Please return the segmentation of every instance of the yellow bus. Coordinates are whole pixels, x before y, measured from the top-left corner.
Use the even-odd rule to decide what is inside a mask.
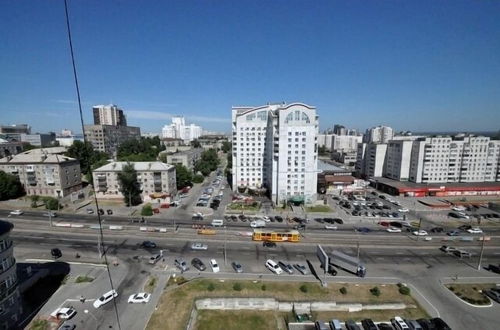
[[[255,229],[252,238],[255,241],[260,241],[283,242],[300,242],[300,234],[297,230],[281,231],[265,230],[259,229]]]

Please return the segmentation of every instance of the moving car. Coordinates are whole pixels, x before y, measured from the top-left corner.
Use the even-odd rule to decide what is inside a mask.
[[[301,274],[306,275],[310,274],[309,273],[309,272],[305,266],[301,264],[297,263],[293,265],[294,268],[298,270]]]
[[[459,230],[454,230],[447,232],[447,235],[450,236],[457,236],[461,233],[460,232]]]
[[[403,231],[399,228],[393,227],[389,227],[385,230],[388,232],[393,233],[400,233]]]
[[[210,261],[210,265],[212,269],[213,272],[216,273],[220,271],[219,267],[215,259],[211,259]]]
[[[467,209],[463,206],[455,206],[451,208],[453,209],[451,210],[462,212],[466,210]]]
[[[440,250],[446,253],[452,253],[457,250],[456,248],[451,246],[444,245],[440,247]]]
[[[51,250],[51,254],[54,259],[56,259],[62,257],[62,253],[60,249],[58,248],[54,248],[52,249]]]
[[[468,233],[475,234],[482,234],[483,232],[480,228],[476,227],[475,228],[471,228],[467,230]]]
[[[333,225],[324,225],[324,228],[328,230],[337,230],[338,228],[337,226]]]
[[[282,274],[283,272],[283,271],[277,263],[271,259],[268,259],[265,264],[266,268],[267,268],[273,272],[274,273],[278,275]]]
[[[98,308],[101,306],[106,304],[118,296],[116,290],[110,290],[104,294],[99,298],[95,300],[93,304],[94,308]]]
[[[413,235],[418,236],[426,236],[429,234],[424,230],[416,230],[418,231],[413,231]]]
[[[62,307],[57,309],[53,312],[50,315],[58,319],[62,319],[66,320],[70,319],[76,315],[77,313],[75,309],[71,307]]]
[[[86,210],[87,214],[93,214],[94,212],[94,210],[90,208],[87,208]]]
[[[128,303],[148,303],[150,300],[151,296],[149,293],[141,292],[143,293],[139,293],[131,295],[130,295],[128,299]]]
[[[204,244],[200,242],[196,242],[192,244],[191,247],[192,250],[206,250],[208,249],[208,245],[206,244]]]
[[[461,257],[466,257],[470,258],[472,255],[473,254],[469,252],[464,250],[456,250],[452,252],[458,257],[463,258]]]
[[[367,233],[371,232],[371,229],[370,229],[366,227],[358,227],[360,228],[356,228],[356,231],[363,233]]]
[[[242,266],[239,262],[235,261],[233,261],[232,264],[233,269],[238,273],[242,273],[243,271]]]
[[[152,241],[143,241],[141,245],[141,247],[146,248],[155,248],[157,247],[156,243],[155,243]]]
[[[255,220],[257,221],[252,221],[250,224],[251,227],[254,228],[262,228],[266,226],[266,222],[262,220]]]
[[[267,247],[272,248],[276,247],[278,245],[274,242],[266,241],[263,242],[263,247]]]
[[[42,215],[45,217],[57,217],[57,213],[49,211],[48,212],[44,212]]]
[[[191,262],[192,266],[199,270],[199,271],[203,271],[206,270],[206,267],[202,261],[198,258],[193,258]]]
[[[408,208],[402,208],[398,209],[398,212],[402,213],[406,213],[410,211],[409,210]]]
[[[24,212],[21,210],[14,210],[9,213],[11,215],[22,215]]]

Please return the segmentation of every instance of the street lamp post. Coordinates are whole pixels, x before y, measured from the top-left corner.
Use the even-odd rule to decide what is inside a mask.
[[[227,265],[227,259],[226,244],[226,228],[228,227],[224,226],[224,264]]]

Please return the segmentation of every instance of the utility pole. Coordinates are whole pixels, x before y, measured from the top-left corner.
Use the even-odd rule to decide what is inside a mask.
[[[422,219],[420,216],[419,221],[419,222],[417,234],[418,234],[417,237],[417,242],[419,241],[420,233]]]
[[[226,226],[224,226],[224,264],[227,265],[226,247]]]
[[[483,232],[482,240],[482,244],[480,253],[480,257],[479,257],[477,270],[481,270],[481,266],[482,260],[485,244],[486,238],[484,233]]]
[[[103,254],[101,240],[101,235],[99,230],[98,234],[98,238],[97,247],[99,259],[102,259]],[[101,224],[98,225],[101,226]]]

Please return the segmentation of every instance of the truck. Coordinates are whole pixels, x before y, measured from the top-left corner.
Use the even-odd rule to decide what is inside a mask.
[[[337,250],[333,250],[330,255],[329,262],[330,267],[334,266],[338,267],[355,274],[360,277],[365,277],[366,273],[366,267],[361,262],[358,258],[347,255]]]

